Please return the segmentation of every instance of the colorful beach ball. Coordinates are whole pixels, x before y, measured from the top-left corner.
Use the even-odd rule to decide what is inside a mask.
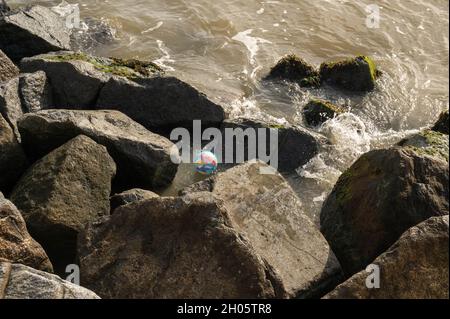
[[[195,156],[194,162],[196,165],[196,171],[199,173],[207,175],[213,174],[217,169],[217,159],[215,155],[211,152],[209,151],[201,151],[200,153]]]

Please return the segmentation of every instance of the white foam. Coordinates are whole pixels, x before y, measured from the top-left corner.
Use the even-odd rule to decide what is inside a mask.
[[[175,69],[167,64],[168,63],[173,63],[177,62],[173,59],[172,59],[168,49],[165,44],[162,40],[157,40],[157,44],[159,49],[163,54],[163,56],[162,57],[158,59],[153,61],[154,63],[163,68],[169,71],[175,71]]]
[[[258,54],[260,44],[271,44],[272,42],[262,38],[249,36],[253,33],[253,29],[249,29],[235,35],[232,39],[239,42],[243,43],[247,48],[250,54],[250,62],[253,66],[256,62],[255,59],[257,52]]]

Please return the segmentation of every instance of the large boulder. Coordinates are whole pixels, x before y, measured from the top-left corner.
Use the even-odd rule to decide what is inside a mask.
[[[18,11],[12,11],[3,16],[0,14],[0,47],[13,61],[17,62],[24,58],[52,51],[66,50],[70,49],[70,31],[60,17],[51,10],[45,7],[37,5],[38,6],[27,7]]]
[[[19,70],[11,60],[5,55],[1,49],[0,50],[0,83],[3,82],[10,80],[15,77],[19,75]]]
[[[13,129],[16,137],[20,142],[20,136],[17,127],[17,121],[23,114],[23,112],[19,95],[19,78],[17,77],[6,82],[0,83],[0,113]]]
[[[447,110],[443,112],[442,112],[438,120],[435,124],[433,128],[433,130],[444,134],[449,134],[449,111]]]
[[[18,210],[15,205],[8,200],[4,198],[2,193],[0,193],[0,261],[10,261],[10,262],[23,264],[43,271],[52,272],[53,268],[51,262],[43,249],[29,234],[24,220],[21,214]]]
[[[322,138],[315,135],[302,128],[294,126],[282,125],[261,120],[256,120],[244,118],[237,118],[224,121],[221,128],[225,138],[227,131],[233,129],[236,134],[236,129],[242,130],[243,134],[248,128],[255,133],[257,146],[259,143],[259,129],[265,129],[266,145],[266,152],[268,155],[270,148],[270,129],[277,130],[278,136],[277,154],[278,158],[278,165],[277,169],[282,172],[293,172],[298,168],[302,166],[319,153],[320,143],[324,142]],[[248,150],[249,144],[248,140],[241,140],[235,139],[233,152],[235,155],[234,161],[236,162],[236,155],[237,151],[244,151],[244,161],[255,159],[248,156]],[[256,149],[256,156],[258,153],[258,146]],[[225,145],[225,139],[222,144]],[[225,157],[225,153],[221,156]]]
[[[375,89],[376,79],[382,74],[377,69],[375,62],[369,56],[359,56],[357,57],[335,62],[331,62],[323,63],[320,67],[320,75],[322,82],[340,88],[352,91],[369,91]]]
[[[9,6],[7,4],[5,0],[1,0],[0,5],[0,15],[3,15],[7,13],[11,10]]]
[[[269,73],[266,77],[266,80],[286,80],[298,83],[302,87],[319,87],[321,83],[319,73],[314,67],[310,65],[301,58],[295,55],[287,55],[278,61],[278,63],[271,69]]]
[[[225,113],[222,107],[212,102],[203,94],[188,84],[176,78],[164,76],[164,71],[153,63],[140,61],[97,57],[81,53],[67,52],[56,52],[24,59],[21,64],[21,72],[34,72],[40,70],[45,71],[52,84],[54,97],[53,106],[57,108],[88,109],[112,109],[119,110],[147,128],[153,130],[166,131],[175,127],[191,127],[193,119],[202,120],[204,125],[218,125],[225,119]]]
[[[227,211],[209,193],[198,193],[191,196],[154,198],[119,207],[111,217],[95,223],[79,236],[79,257],[81,269],[81,283],[104,298],[173,298],[177,299],[228,298],[268,298],[283,297],[283,289],[277,275],[264,259],[257,255],[250,242],[235,229]]]
[[[88,136],[98,143],[107,147],[109,152],[118,166],[118,172],[116,180],[117,188],[126,189],[133,187],[153,188],[168,185],[173,179],[176,174],[178,165],[171,161],[170,153],[174,144],[165,138],[150,132],[121,113],[116,111],[88,111],[66,110],[46,110],[27,114],[18,123],[25,148],[31,156],[38,158],[80,134]]]
[[[129,204],[134,202],[141,201],[147,199],[155,198],[159,197],[159,195],[151,191],[140,189],[132,189],[113,195],[110,199],[111,213],[113,213],[115,209],[121,206]]]
[[[325,297],[329,299],[428,299],[449,299],[449,222],[448,215],[443,217],[434,217],[406,231],[398,241],[372,263],[380,268],[379,288],[369,289],[366,284],[369,273],[365,271],[358,273],[339,286]]]
[[[223,202],[235,229],[248,239],[257,254],[263,258],[277,274],[282,284],[284,294],[290,297],[306,298],[319,296],[341,280],[341,269],[337,260],[325,239],[310,219],[304,213],[301,202],[283,177],[277,173],[269,174],[260,174],[269,166],[259,162],[240,165],[187,188],[181,192],[185,195],[201,191],[209,191],[218,199]]]
[[[12,129],[0,113],[0,191],[8,193],[27,167],[27,159],[23,150],[16,138]]]
[[[110,214],[110,207],[109,198],[111,190],[111,181],[114,176],[116,169],[115,163],[109,155],[105,147],[98,144],[88,137],[80,135],[50,153],[34,164],[22,177],[16,185],[11,194],[10,199],[21,211],[31,234],[46,250],[58,273],[74,261],[77,234],[90,222],[101,216]]]
[[[21,101],[22,109],[25,113],[32,112],[36,112],[40,110],[47,109],[52,105],[52,97],[51,88],[44,71],[38,71],[34,73],[29,73],[21,74],[19,78],[19,94]]]
[[[34,269],[24,265],[6,262],[0,262],[0,299],[100,299],[97,295],[89,290],[66,281],[55,275]]]
[[[310,101],[305,106],[303,110],[303,117],[307,125],[312,126],[317,126],[322,124],[328,120],[333,118],[340,114],[344,113],[345,111],[344,109],[328,101],[318,99],[314,99]]]
[[[375,150],[365,154],[354,163],[339,179],[323,206],[320,218],[321,229],[339,260],[345,273],[349,276],[361,270],[394,243],[404,231],[431,217],[445,215],[449,213],[449,201],[448,136],[427,131],[400,142],[399,146],[388,149]]]

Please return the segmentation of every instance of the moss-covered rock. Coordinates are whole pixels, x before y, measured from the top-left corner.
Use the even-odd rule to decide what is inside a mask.
[[[435,131],[440,132],[444,134],[449,134],[449,111],[447,110],[443,112],[442,112],[438,120],[434,126],[433,129]]]
[[[328,101],[317,99],[313,99],[304,107],[303,112],[304,119],[307,124],[311,126],[317,126],[322,124],[326,121],[333,118],[339,114],[346,112],[342,108]]]
[[[306,87],[316,87],[320,86],[320,79],[319,74],[315,68],[306,62],[301,58],[297,56],[292,54],[284,57],[272,68],[266,79],[271,80],[279,79],[283,80],[287,80],[291,81],[296,82],[301,86]]]
[[[449,143],[448,136],[442,133],[431,130],[425,130],[421,132],[405,139],[399,142],[399,146],[401,146],[405,148],[413,151],[419,155],[425,155],[439,158],[448,161],[449,159]]]
[[[320,74],[322,82],[341,88],[353,91],[369,91],[375,89],[375,80],[382,74],[377,68],[375,63],[369,56],[359,56],[357,57],[335,62],[331,62],[323,63],[320,67]]]

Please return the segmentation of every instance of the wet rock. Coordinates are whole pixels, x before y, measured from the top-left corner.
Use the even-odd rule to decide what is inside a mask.
[[[24,265],[18,264],[12,264],[8,262],[0,262],[0,299],[100,299],[96,294],[84,288],[71,283],[62,279],[58,276],[34,269]]]
[[[449,158],[449,141],[447,136],[442,133],[429,130],[425,130],[404,139],[398,143],[398,145],[411,150],[420,155],[425,156],[429,156],[439,158],[448,162]]]
[[[104,298],[219,298],[268,298],[283,297],[283,291],[277,275],[265,261],[257,255],[250,242],[235,229],[226,210],[209,193],[198,193],[191,196],[155,198],[123,206],[117,209],[108,220],[93,225],[80,236],[79,249],[82,284],[93,290]]]
[[[449,110],[442,112],[438,120],[435,125],[434,124],[433,130],[444,134],[449,134]]]
[[[266,121],[243,118],[237,118],[224,121],[221,128],[224,136],[226,136],[226,129],[241,129],[244,133],[248,128],[256,134],[256,145],[259,144],[258,129],[265,129],[267,139],[266,148],[266,153],[269,154],[270,146],[270,129],[274,129],[278,131],[278,145],[276,150],[278,155],[278,165],[277,169],[282,172],[292,172],[301,166],[305,164],[311,159],[318,154],[319,150],[320,144],[324,142],[323,138],[313,135],[309,132],[299,127],[283,125]],[[235,140],[234,147],[234,154],[236,154],[238,149],[245,151],[244,161],[254,159],[254,156],[249,157],[248,154],[249,141]],[[256,149],[256,156],[258,153],[258,146]],[[234,161],[236,164],[236,155]],[[225,144],[225,139],[223,143]]]
[[[381,72],[377,70],[377,68],[373,60],[367,56],[359,56],[355,58],[334,62],[323,63],[320,67],[320,75],[322,82],[334,86],[352,91],[372,91],[375,87],[375,83]]]
[[[52,96],[51,88],[44,71],[38,71],[34,73],[28,73],[22,74],[19,78],[19,93],[21,101],[23,111],[26,113],[31,112],[37,112],[37,111],[50,108]]]
[[[110,214],[110,207],[109,198],[111,190],[111,182],[116,170],[115,164],[104,146],[99,145],[88,137],[80,135],[50,153],[34,164],[22,177],[16,185],[11,194],[11,201],[18,207],[26,221],[31,235],[42,245],[47,252],[57,272],[62,273],[68,264],[74,263],[76,240],[77,234],[90,222],[101,216]]]
[[[287,55],[280,60],[270,71],[266,78],[268,80],[286,80],[296,82],[303,87],[319,87],[321,83],[320,77],[318,71],[314,67],[310,65],[301,58],[295,55]]]
[[[52,272],[53,268],[51,263],[42,247],[29,235],[24,219],[14,204],[4,198],[2,193],[0,191],[0,261],[10,261],[10,262],[23,264],[43,271]]]
[[[242,164],[208,179],[188,187],[183,191],[182,195],[191,194],[200,191],[210,191],[215,198],[223,202],[235,230],[247,238],[257,254],[263,258],[277,274],[282,284],[283,293],[290,297],[308,298],[321,296],[341,280],[341,267],[325,239],[313,223],[304,213],[301,202],[283,177],[277,173],[269,174],[262,174],[262,169],[268,169],[267,165],[260,162]]]
[[[329,299],[439,299],[449,299],[449,224],[448,215],[443,217],[434,217],[406,231],[398,241],[372,263],[380,268],[380,284],[379,289],[368,289],[366,285],[367,278],[370,273],[363,271],[355,275],[326,296]]]
[[[46,110],[27,114],[18,122],[26,151],[34,158],[38,158],[80,134],[88,136],[98,143],[107,147],[109,152],[114,159],[118,167],[117,177],[115,181],[116,187],[121,190],[137,187],[148,188],[154,188],[166,186],[171,182],[176,174],[178,166],[172,162],[170,152],[174,144],[165,138],[150,132],[121,113],[116,111],[87,111],[65,110]]]
[[[19,75],[19,70],[9,58],[4,54],[2,50],[0,50],[0,83],[8,81],[15,77]]]
[[[148,129],[162,131],[177,127],[191,127],[193,119],[202,120],[203,125],[218,125],[225,119],[225,113],[222,107],[213,103],[204,95],[188,84],[173,77],[164,76],[164,71],[153,63],[144,61],[94,57],[90,55],[70,52],[57,52],[24,59],[21,64],[21,72],[34,72],[38,70],[45,71],[53,86],[54,99],[53,103],[55,108],[90,109],[110,109],[119,110]]]
[[[27,167],[27,159],[23,150],[16,138],[13,131],[1,114],[0,115],[0,191],[8,193]]]
[[[448,143],[447,136],[435,132],[433,136],[433,146],[418,146],[412,142],[403,141],[401,145],[388,149],[375,150],[365,154],[349,169],[340,177],[332,192],[324,203],[320,218],[322,231],[339,260],[345,272],[349,276],[361,270],[383,252],[399,238],[404,231],[431,217],[449,214],[449,192]],[[442,148],[446,144],[446,156],[442,154]]]
[[[0,47],[13,61],[17,62],[24,58],[52,51],[66,50],[70,49],[70,31],[59,16],[48,8],[37,5],[31,7],[27,7],[19,11],[13,11],[3,16],[0,15]]]
[[[23,114],[21,103],[19,96],[19,78],[15,78],[7,82],[0,83],[0,113],[13,129],[16,137],[20,142],[20,135],[17,128],[17,121]]]
[[[75,30],[71,35],[71,46],[74,51],[91,52],[98,48],[100,46],[109,45],[116,41],[116,31],[107,21],[102,19],[100,20],[91,17],[87,17],[81,21],[85,27],[83,30]]]
[[[155,198],[159,197],[159,195],[153,192],[147,190],[139,189],[132,189],[118,194],[116,194],[110,198],[111,209],[111,213],[117,208],[121,206],[129,204],[134,202],[141,201],[147,199]]]
[[[342,108],[330,102],[322,100],[317,99],[313,99],[304,107],[303,112],[303,116],[306,123],[311,126],[317,126],[322,124],[328,120],[333,118],[336,116],[345,112]]]

